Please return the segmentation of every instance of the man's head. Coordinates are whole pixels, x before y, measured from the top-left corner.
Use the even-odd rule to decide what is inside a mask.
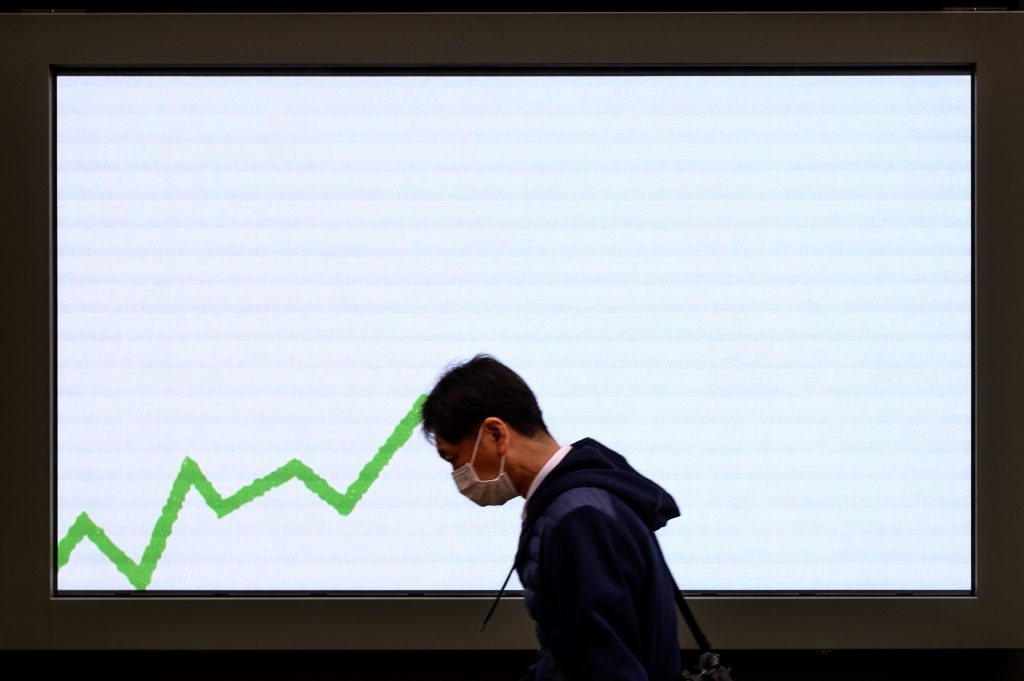
[[[467,362],[450,367],[437,383],[422,406],[422,429],[425,436],[432,441],[436,435],[449,442],[458,442],[470,435],[474,435],[487,417],[497,417],[524,436],[529,437],[548,432],[535,396],[529,387],[519,375],[493,357],[485,354],[478,354]]]
[[[428,396],[422,407],[422,429],[425,437],[435,445],[440,456],[452,466],[460,490],[483,505],[502,503],[515,493],[525,496],[533,477],[557,446],[547,430],[534,394],[520,376],[491,356],[481,354],[466,362],[449,368]]]

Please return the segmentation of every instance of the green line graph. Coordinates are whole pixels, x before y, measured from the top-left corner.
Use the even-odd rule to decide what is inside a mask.
[[[193,459],[185,457],[163,508],[154,526],[150,540],[138,564],[125,554],[85,512],[79,514],[57,546],[57,570],[67,564],[72,552],[84,538],[88,538],[138,590],[145,590],[152,578],[189,490],[194,486],[207,505],[221,518],[277,487],[295,478],[341,515],[346,516],[353,510],[397,451],[408,441],[420,421],[420,409],[427,396],[420,395],[373,457],[363,466],[356,478],[344,492],[339,491],[300,460],[292,459],[274,471],[244,486],[226,499],[218,492]]]

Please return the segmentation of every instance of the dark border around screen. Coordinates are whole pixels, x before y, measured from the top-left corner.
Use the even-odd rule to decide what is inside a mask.
[[[945,648],[972,671],[1024,645],[1024,90],[1019,87],[1024,13],[976,12],[101,14],[25,13],[0,15],[0,90],[9,106],[0,107],[7,227],[4,271],[9,277],[7,469],[10,485],[0,505],[10,522],[0,577],[9,591],[0,636],[7,650],[154,651],[331,651],[346,669],[357,650],[386,667],[406,650],[418,670],[431,659],[459,665],[467,651],[482,651],[489,670],[505,651],[535,649],[533,628],[520,599],[505,598],[483,634],[479,623],[491,601],[485,597],[55,598],[52,590],[53,73],[80,70],[586,65],[687,66],[695,70],[766,68],[915,69],[922,65],[973,72],[973,596],[845,597],[694,596],[689,601],[704,630],[719,651],[873,651],[861,669],[878,671],[897,658],[884,652],[918,650],[916,660],[944,658]],[[786,656],[771,673],[800,662],[809,652]]]

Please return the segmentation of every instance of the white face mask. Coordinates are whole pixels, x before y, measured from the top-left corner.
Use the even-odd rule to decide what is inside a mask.
[[[480,427],[470,462],[453,471],[452,475],[459,490],[462,494],[481,506],[501,505],[519,495],[505,469],[505,456],[501,457],[500,469],[497,477],[491,480],[481,480],[477,475],[473,466],[481,439],[483,426]]]

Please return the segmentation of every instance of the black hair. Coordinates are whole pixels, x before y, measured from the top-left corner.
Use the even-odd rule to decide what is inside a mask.
[[[521,434],[530,437],[542,431],[548,432],[535,396],[524,380],[511,369],[490,355],[478,354],[466,362],[449,366],[430,393],[421,408],[422,430],[429,442],[437,434],[450,443],[459,442],[477,428],[482,421],[489,417],[498,417]]]

